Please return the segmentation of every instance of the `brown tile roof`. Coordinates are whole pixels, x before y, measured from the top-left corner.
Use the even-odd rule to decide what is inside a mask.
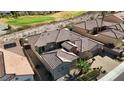
[[[69,39],[70,31],[67,29],[63,29],[61,30],[60,30],[58,35],[56,39],[56,42],[64,41]]]
[[[56,52],[50,52],[52,53],[48,53],[42,54],[42,56],[46,62],[46,63],[43,64],[46,66],[47,70],[48,68],[51,72],[51,70],[56,68],[58,65],[62,64],[62,60],[61,60],[56,56]]]

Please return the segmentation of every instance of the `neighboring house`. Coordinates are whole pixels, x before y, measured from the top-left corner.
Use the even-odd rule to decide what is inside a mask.
[[[76,47],[80,48],[79,47],[85,48],[87,47],[87,50],[86,49],[82,49],[83,51],[83,52],[89,50],[90,48],[88,50],[88,47],[93,47],[91,48],[95,47],[92,45],[95,45],[102,44],[98,42],[88,38],[80,35],[67,29],[63,29],[59,31],[58,30],[54,31],[45,32],[41,33],[40,37],[39,38],[38,40],[37,38],[36,44],[34,41],[33,43],[35,43],[35,49],[39,52],[38,53],[42,54],[42,53],[50,51],[61,48],[68,48],[66,47],[70,48],[68,49],[73,48],[73,51],[75,47]],[[82,45],[85,45],[86,47],[82,47]],[[83,44],[86,42],[88,44]],[[94,42],[93,43],[93,44],[90,43]]]
[[[95,26],[95,21],[91,20],[93,21],[87,21],[86,23],[87,25],[84,24],[84,22],[73,26],[73,31],[74,31],[82,35],[98,41],[104,44],[108,44],[107,45],[111,44],[115,46],[116,47],[118,47],[122,42],[121,43],[122,39],[123,41],[124,33],[119,31],[115,29],[108,29],[108,27],[114,25],[113,23],[107,23],[103,21],[103,27],[100,28],[98,29],[94,29],[97,27],[97,23]],[[100,29],[101,30],[100,31],[98,30]]]
[[[38,57],[39,58],[41,59],[46,68],[50,71],[52,75],[55,80],[69,73],[70,66],[73,64],[76,59],[80,57],[83,58],[90,58],[99,53],[102,48],[102,44],[89,38],[82,36],[78,34],[67,29],[61,29],[63,30],[59,30],[46,32],[41,33],[41,34],[38,39],[37,36],[35,37],[31,37],[34,39],[32,39],[29,36],[29,44],[30,44],[35,46],[32,49],[37,51],[34,51]],[[33,45],[32,42],[33,41],[31,40],[35,40],[36,37],[36,40],[36,42],[33,42]]]
[[[112,15],[105,16],[104,20],[109,22],[122,23],[124,22],[124,12],[118,12],[120,13],[110,14]]]
[[[107,22],[107,21],[104,21],[102,22],[102,19],[96,19],[96,20],[85,21],[77,24],[79,24],[73,25],[73,30],[78,30],[78,31],[81,30],[81,33],[87,33],[88,32],[88,33],[92,33],[93,34],[93,32],[97,32],[95,31],[96,30],[98,31],[100,29],[102,31],[108,29],[109,26],[113,26],[113,25],[116,25],[117,23],[113,23],[113,22]],[[102,23],[102,24],[101,23]]]
[[[25,80],[29,81],[33,80],[33,77],[34,73],[26,57],[21,56],[11,52],[4,49],[0,49],[0,59],[1,57],[0,62],[0,80],[5,81],[13,80],[22,81],[27,81]]]
[[[24,56],[21,46],[19,46],[19,42],[7,42],[9,43],[5,43],[1,45],[0,46],[0,80],[3,81],[12,81],[10,80],[15,81],[30,81],[34,80],[33,77],[34,73],[29,63],[29,62],[25,56]]]

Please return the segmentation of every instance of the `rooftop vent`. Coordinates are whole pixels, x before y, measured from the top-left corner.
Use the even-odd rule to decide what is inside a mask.
[[[4,49],[15,47],[17,46],[15,42],[12,43],[4,44]]]

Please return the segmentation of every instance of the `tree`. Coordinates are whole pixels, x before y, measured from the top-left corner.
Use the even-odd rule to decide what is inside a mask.
[[[19,17],[18,16],[17,12],[15,11],[11,11],[12,16],[15,18]]]
[[[90,66],[91,66],[87,61],[81,58],[77,59],[77,66],[80,70],[80,74],[84,74],[88,72],[90,70]]]

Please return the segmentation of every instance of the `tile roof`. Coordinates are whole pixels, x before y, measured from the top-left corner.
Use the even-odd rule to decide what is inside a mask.
[[[68,29],[63,29],[61,30],[60,30],[58,35],[56,39],[56,42],[64,41],[69,39],[70,33]]]
[[[57,41],[56,40],[56,38],[59,32],[60,31],[48,31],[50,32],[45,32],[41,33],[41,34],[39,38],[35,44],[35,46],[40,47],[40,46],[44,46],[48,43]]]
[[[87,30],[91,30],[95,27],[101,27],[101,21],[103,20],[99,19],[95,19],[97,20],[93,20],[87,21],[74,25],[75,26],[85,29],[85,26]],[[110,22],[104,21],[103,22],[102,26],[107,26],[116,25],[117,23]]]
[[[63,29],[61,30],[57,31],[59,30],[46,32],[41,33],[40,37],[39,38],[35,44],[35,46],[40,47],[40,46],[44,46],[48,43],[53,42],[59,42],[67,40],[72,40],[70,41],[76,40],[81,38],[79,37],[84,37],[82,36],[67,29]]]
[[[50,52],[42,54],[41,56],[43,57],[47,64],[46,65],[47,68],[50,69],[54,69],[58,66],[64,62],[71,62],[79,57],[77,56],[73,53],[71,52],[67,52],[62,49],[58,49],[57,51]]]
[[[99,44],[101,43],[98,42],[93,40],[86,37],[84,38],[79,39],[81,40],[76,40],[75,43],[76,46],[77,44],[78,48],[77,49],[82,52],[84,52],[90,50]]]
[[[124,12],[121,12],[113,14],[114,16],[122,20],[124,20]]]
[[[104,35],[109,37],[116,38],[117,35],[118,38],[123,38],[124,37],[124,33],[122,32],[121,32],[114,30],[110,31],[112,30],[106,30],[100,33],[99,34],[99,35],[103,35],[104,37]],[[115,34],[114,35],[114,33],[115,33]],[[115,35],[116,33],[116,36]]]
[[[14,43],[12,42],[16,43],[16,46],[15,47],[7,48],[6,50],[17,54],[23,56],[25,56],[22,50],[22,48],[20,44],[18,38],[17,40],[13,40],[4,42],[5,43],[0,44],[0,48],[3,48],[4,50],[4,44],[5,44]]]
[[[63,49],[59,50],[57,52],[57,57],[58,57],[64,62],[71,62],[76,59],[78,58],[78,56],[71,52],[68,52]]]
[[[65,42],[61,44],[62,47],[68,50],[70,50],[74,47],[77,47],[75,44],[69,41],[65,41]]]
[[[62,64],[62,60],[61,60],[56,56],[56,52],[51,52],[53,53],[48,53],[42,54],[42,56],[46,62],[48,64],[45,64],[48,69],[55,69],[58,65]]]
[[[12,52],[8,51],[4,49],[0,48],[0,51],[2,51],[4,55],[3,54],[4,59],[5,69],[6,74],[10,74],[21,75],[33,75],[34,73],[26,57],[22,56]]]

